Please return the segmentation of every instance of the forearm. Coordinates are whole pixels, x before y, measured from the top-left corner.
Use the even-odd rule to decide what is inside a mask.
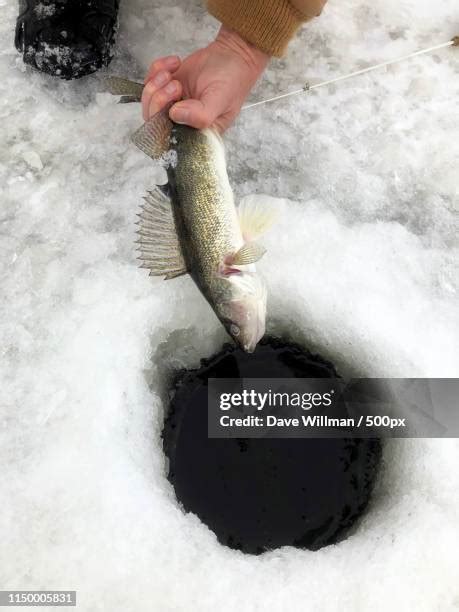
[[[321,12],[326,0],[207,0],[208,11],[227,27],[236,31],[244,38],[267,54],[275,56],[281,56],[292,37],[301,25]]]

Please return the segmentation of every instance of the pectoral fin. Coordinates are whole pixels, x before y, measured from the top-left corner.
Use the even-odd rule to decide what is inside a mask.
[[[240,225],[243,236],[246,241],[256,240],[263,234],[270,229],[277,219],[279,215],[279,207],[272,199],[268,198],[264,199],[259,196],[248,196],[241,203],[238,208],[238,212]]]
[[[265,254],[266,250],[262,245],[256,243],[250,242],[245,244],[232,256],[228,258],[228,264],[238,266],[242,265],[246,265],[254,263],[260,259]]]
[[[150,276],[164,276],[166,280],[187,273],[186,267],[176,231],[170,200],[157,186],[153,191],[149,191],[148,195],[144,197],[145,203],[139,216],[139,238],[137,242],[140,253],[138,259],[142,262],[140,267],[150,269]]]

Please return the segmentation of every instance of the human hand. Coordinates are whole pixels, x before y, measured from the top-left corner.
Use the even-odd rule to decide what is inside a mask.
[[[169,113],[170,118],[177,123],[183,123],[199,129],[213,126],[221,133],[227,129],[238,114],[247,96],[268,63],[270,57],[240,37],[237,33],[222,26],[215,40],[206,47],[196,51],[182,61],[176,56],[163,57],[153,62],[147,74],[142,98],[143,120],[147,120],[172,103]]]

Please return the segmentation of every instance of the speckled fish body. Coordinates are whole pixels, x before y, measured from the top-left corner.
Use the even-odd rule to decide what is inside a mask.
[[[140,214],[139,245],[141,267],[148,269],[151,275],[169,279],[189,273],[227,331],[244,350],[252,352],[265,331],[266,302],[266,287],[253,265],[266,251],[253,240],[271,224],[272,216],[264,207],[240,206],[237,210],[227,174],[223,141],[214,129],[197,130],[192,127],[171,123],[167,111],[163,111],[145,123],[131,138],[137,147],[153,159],[162,161],[167,170],[168,182],[148,192]],[[110,78],[108,87],[113,94],[123,95],[122,101],[127,102],[139,99],[142,86],[123,79]]]
[[[196,283],[210,303],[214,304],[218,299],[221,289],[218,272],[222,270],[227,256],[238,251],[244,243],[233,195],[227,175],[224,151],[221,139],[217,133],[210,129],[198,130],[183,125],[173,125],[171,133],[171,148],[174,161],[167,169],[171,197],[178,235],[187,269]]]

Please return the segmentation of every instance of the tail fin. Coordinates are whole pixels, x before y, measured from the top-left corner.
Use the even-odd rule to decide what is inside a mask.
[[[142,83],[135,82],[127,79],[113,76],[105,79],[105,90],[113,95],[121,96],[119,103],[140,102],[144,86]]]

